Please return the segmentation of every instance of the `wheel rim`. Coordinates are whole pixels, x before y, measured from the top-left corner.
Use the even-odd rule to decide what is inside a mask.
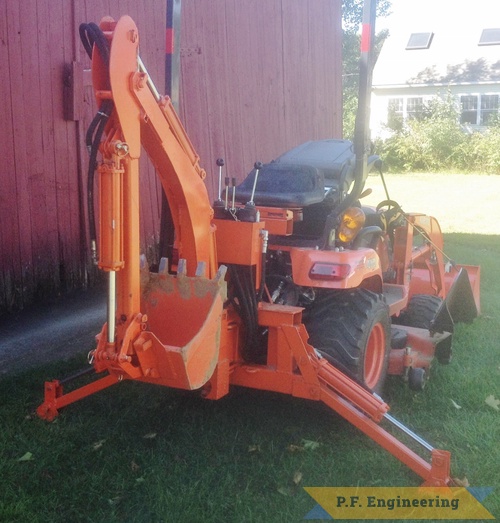
[[[370,388],[374,388],[377,384],[381,376],[384,365],[386,341],[385,336],[385,330],[383,324],[377,323],[371,331],[367,343],[364,361],[363,375],[365,384]]]

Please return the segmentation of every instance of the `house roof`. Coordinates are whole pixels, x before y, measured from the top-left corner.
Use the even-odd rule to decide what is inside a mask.
[[[406,1],[404,7],[405,11],[397,18],[398,22],[390,31],[390,35],[384,44],[374,69],[373,78],[373,88],[402,86],[500,83],[500,45],[479,45],[484,29],[495,29],[500,33],[500,13],[495,17],[495,0],[477,0],[466,9],[457,6],[457,1],[439,0],[429,1],[421,0],[417,2]],[[430,33],[430,44],[425,49],[426,37],[422,35],[413,38],[411,48],[407,49],[411,35],[416,33]],[[494,41],[499,33],[490,31],[484,34]],[[439,16],[435,9],[437,1],[441,8],[448,7]]]

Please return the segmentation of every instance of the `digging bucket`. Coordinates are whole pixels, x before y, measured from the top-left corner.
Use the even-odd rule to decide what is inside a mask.
[[[144,375],[141,380],[189,390],[199,389],[210,379],[216,367],[219,357],[221,326],[223,307],[226,296],[225,268],[223,265],[213,279],[205,278],[203,267],[197,271],[197,275],[193,277],[186,276],[181,269],[176,276],[167,272],[153,273],[143,271],[141,280],[142,294],[141,310],[147,317],[146,328],[134,342],[134,349]]]

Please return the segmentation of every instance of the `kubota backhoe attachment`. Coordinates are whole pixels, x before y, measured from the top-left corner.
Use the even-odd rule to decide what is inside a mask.
[[[447,485],[450,481],[449,452],[436,450],[387,414],[388,406],[378,397],[330,363],[308,342],[309,336],[302,318],[303,308],[263,301],[264,277],[268,230],[287,235],[295,215],[291,209],[255,208],[255,186],[248,204],[247,221],[222,214],[222,218],[214,220],[198,158],[169,100],[159,96],[138,56],[139,35],[133,20],[126,15],[117,22],[105,17],[100,24],[101,32],[91,50],[94,91],[100,107],[106,100],[113,109],[107,116],[100,148],[102,159],[99,169],[100,204],[99,267],[109,273],[108,321],[103,327],[90,359],[93,369],[104,377],[68,393],[63,392],[66,380],[48,382],[45,386],[45,401],[36,411],[43,419],[52,420],[62,407],[121,381],[134,380],[189,390],[198,389],[206,399],[220,399],[235,385],[278,392],[325,403],[419,475],[428,485]],[[175,228],[178,261],[162,259],[158,272],[151,272],[139,252],[139,194],[138,161],[142,144],[154,164],[168,200]],[[432,452],[430,462],[426,461],[380,425],[385,419]],[[374,250],[354,251],[366,273],[375,277],[380,273]],[[307,250],[301,259],[321,264],[321,260],[308,254],[321,251]],[[225,209],[236,207],[227,195]]]

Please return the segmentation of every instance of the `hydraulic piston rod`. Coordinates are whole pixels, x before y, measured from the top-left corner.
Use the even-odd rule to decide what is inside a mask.
[[[116,321],[115,317],[116,307],[116,271],[111,270],[113,271],[109,271],[108,280],[107,323],[108,327],[107,332],[107,339],[108,343],[114,343],[115,339]]]
[[[150,90],[157,102],[161,100],[161,96],[159,92],[147,71],[147,70],[140,56],[138,56],[138,66],[139,70],[141,73],[145,73],[147,76],[147,84]]]
[[[435,449],[431,445],[422,438],[415,433],[392,416],[385,412],[384,417],[388,421],[399,429],[429,451],[431,452]]]

